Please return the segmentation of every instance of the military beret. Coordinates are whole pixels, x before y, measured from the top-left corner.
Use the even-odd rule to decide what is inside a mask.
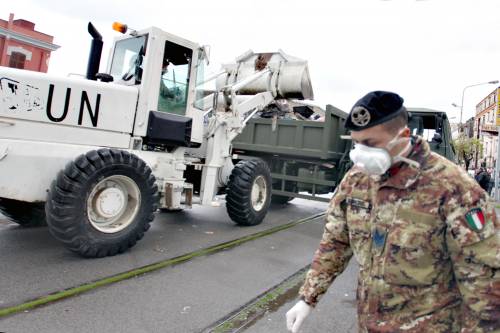
[[[397,94],[391,92],[381,91],[374,91],[367,94],[355,103],[349,114],[345,124],[345,128],[352,131],[357,131],[369,128],[383,123],[394,118],[407,110],[403,105],[404,99]]]

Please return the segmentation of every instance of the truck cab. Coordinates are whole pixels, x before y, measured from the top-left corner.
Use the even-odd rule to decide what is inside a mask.
[[[454,149],[452,143],[451,129],[448,118],[445,112],[426,108],[420,108],[410,107],[407,108],[409,115],[409,123],[408,125],[413,135],[418,135],[424,138],[429,143],[431,150],[441,155],[454,162],[456,158]]]

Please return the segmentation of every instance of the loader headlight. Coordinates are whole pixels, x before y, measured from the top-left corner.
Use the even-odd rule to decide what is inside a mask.
[[[119,22],[114,22],[112,25],[112,29],[123,34],[128,30],[128,26]]]

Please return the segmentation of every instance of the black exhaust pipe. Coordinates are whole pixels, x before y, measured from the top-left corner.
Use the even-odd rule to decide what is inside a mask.
[[[87,68],[86,78],[90,80],[96,80],[96,74],[98,73],[102,50],[103,45],[102,36],[93,25],[90,21],[88,24],[88,31],[92,38],[91,46],[90,51]]]

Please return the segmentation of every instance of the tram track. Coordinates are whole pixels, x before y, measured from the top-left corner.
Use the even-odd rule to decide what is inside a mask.
[[[199,332],[200,333],[236,333],[244,331],[261,319],[265,315],[278,309],[284,304],[292,300],[297,298],[298,291],[304,280],[310,265],[307,265],[282,281],[264,292],[237,309],[223,317]]]
[[[4,307],[0,307],[0,319],[21,312],[30,310],[69,298],[94,290],[136,277],[149,273],[173,266],[188,262],[196,258],[214,254],[222,251],[231,249],[248,242],[258,239],[316,220],[324,215],[324,213],[318,213],[313,215],[248,235],[207,247],[178,256],[161,260],[154,263],[139,267],[119,273],[111,275],[89,282],[78,285],[55,292],[50,293],[15,304],[8,305]]]

